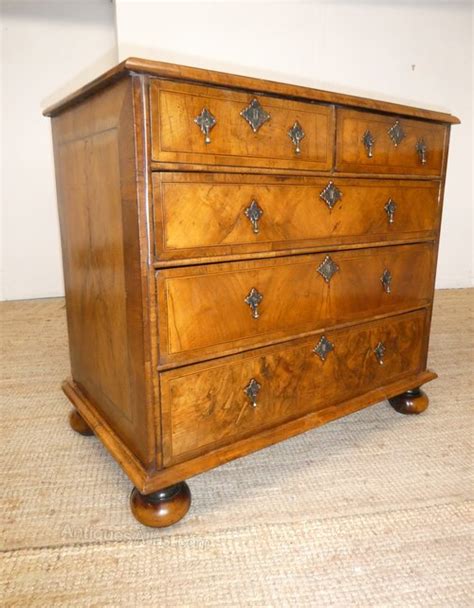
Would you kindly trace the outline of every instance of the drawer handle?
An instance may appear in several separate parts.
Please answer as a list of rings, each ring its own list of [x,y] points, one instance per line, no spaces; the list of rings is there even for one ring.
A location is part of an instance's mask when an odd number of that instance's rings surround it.
[[[300,144],[301,140],[305,137],[305,133],[302,127],[297,120],[295,121],[292,127],[288,130],[288,135],[295,147],[295,153],[298,154],[301,152]]]
[[[384,209],[387,215],[389,224],[393,224],[394,222],[394,217],[397,206],[395,202],[390,197],[384,207]]]
[[[383,288],[386,294],[391,294],[391,288],[392,276],[389,270],[385,269],[380,279],[383,286]]]
[[[405,137],[405,134],[401,125],[397,119],[394,124],[389,128],[388,133],[395,147],[397,147]]]
[[[372,158],[373,156],[373,150],[375,142],[375,140],[370,130],[366,130],[363,136],[362,141],[367,153],[367,158]]]
[[[257,408],[257,397],[260,390],[261,386],[255,378],[252,378],[244,389],[244,391],[248,398],[253,408]]]
[[[271,118],[270,114],[264,110],[259,101],[255,97],[247,107],[242,110],[240,114],[248,123],[252,129],[255,134],[263,124]]]
[[[320,194],[320,198],[326,203],[330,210],[334,207],[337,202],[342,199],[342,193],[331,180],[328,184]]]
[[[384,358],[386,350],[386,348],[382,342],[379,342],[374,349],[374,353],[377,360],[380,365],[384,365]]]
[[[260,219],[263,214],[263,210],[260,207],[255,199],[253,199],[248,207],[244,211],[245,216],[248,218],[252,225],[253,230],[254,234],[259,234],[259,228],[258,223]]]
[[[264,296],[256,290],[258,289],[252,288],[249,293],[244,300],[246,304],[248,304],[252,311],[252,319],[258,319],[260,315],[259,314],[258,307],[261,302]]]
[[[194,122],[199,126],[201,131],[205,137],[205,143],[207,144],[211,143],[210,132],[217,122],[215,118],[209,110],[205,106],[199,115],[195,117]]]
[[[324,279],[326,283],[329,283],[331,279],[336,272],[340,270],[338,265],[332,260],[330,256],[326,256],[322,262],[317,269],[317,273],[318,271]]]
[[[330,352],[334,350],[334,344],[332,343],[323,335],[317,345],[314,347],[313,352],[320,357],[323,362],[325,361]]]
[[[419,156],[420,161],[422,165],[426,164],[427,160],[427,147],[425,142],[423,138],[422,138],[417,141],[416,146],[416,150]]]

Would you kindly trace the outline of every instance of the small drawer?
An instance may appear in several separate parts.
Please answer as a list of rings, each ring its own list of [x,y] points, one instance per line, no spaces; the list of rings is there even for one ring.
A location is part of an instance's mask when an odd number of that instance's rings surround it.
[[[432,292],[434,250],[432,243],[419,244],[285,257],[269,260],[223,263],[161,270],[157,271],[159,346],[159,358],[161,366],[173,363],[188,363],[218,354],[222,355],[291,338],[326,327],[367,319],[373,316],[410,310],[429,304]]]
[[[334,131],[334,110],[332,106],[296,102],[261,95],[257,96],[221,89],[154,80],[150,84],[152,146],[152,159],[156,161],[179,163],[193,163],[255,167],[299,169],[328,170],[332,165],[332,139]]]
[[[443,163],[447,140],[447,127],[439,124],[367,112],[339,109],[337,116],[336,170],[342,172],[358,172],[384,174],[416,175],[425,176],[441,176],[443,168]]]
[[[425,310],[334,331],[329,331],[286,344],[253,351],[246,354],[180,368],[160,374],[163,433],[163,463],[167,466],[299,417],[311,412],[325,409],[406,376],[422,371],[424,363],[424,331],[426,320]]]
[[[154,207],[157,260],[174,260],[266,252],[355,243],[365,243],[431,237],[435,235],[439,224],[439,181],[409,181],[353,179],[344,178],[276,177],[255,175],[157,172],[153,174]]]

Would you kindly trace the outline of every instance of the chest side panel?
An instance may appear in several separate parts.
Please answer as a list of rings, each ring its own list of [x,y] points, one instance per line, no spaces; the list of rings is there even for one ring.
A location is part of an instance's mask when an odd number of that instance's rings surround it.
[[[53,119],[53,130],[65,284],[70,354],[73,380],[94,407],[126,445],[145,463],[153,458],[153,443],[147,422],[146,353],[144,347],[144,311],[142,297],[141,259],[135,167],[135,139],[131,79],[125,79]]]

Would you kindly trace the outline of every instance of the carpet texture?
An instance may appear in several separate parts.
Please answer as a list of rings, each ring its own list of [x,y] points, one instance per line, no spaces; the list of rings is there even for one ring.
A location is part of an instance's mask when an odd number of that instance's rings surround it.
[[[129,481],[95,438],[76,435],[66,423],[69,406],[58,385],[69,373],[64,301],[60,299],[2,303],[1,451],[1,557],[0,580],[3,606],[56,606],[259,607],[302,606],[331,607],[468,607],[474,606],[472,553],[472,418],[474,361],[473,290],[452,290],[436,292],[429,364],[441,377],[426,387],[431,407],[417,418],[399,415],[385,402],[191,479],[193,502],[189,515],[174,527],[161,531],[144,528],[133,519],[128,507]]]

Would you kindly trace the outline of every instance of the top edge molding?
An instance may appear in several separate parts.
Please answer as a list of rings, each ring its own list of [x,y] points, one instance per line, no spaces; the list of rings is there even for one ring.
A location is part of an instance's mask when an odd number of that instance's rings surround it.
[[[447,113],[347,94],[331,92],[304,86],[283,83],[252,77],[235,75],[216,71],[132,57],[125,60],[61,100],[49,106],[43,111],[43,115],[52,117],[117,80],[131,74],[141,74],[203,85],[223,87],[255,93],[275,95],[301,101],[309,101],[347,106],[358,109],[375,111],[451,124],[459,124],[460,120],[455,116]]]

